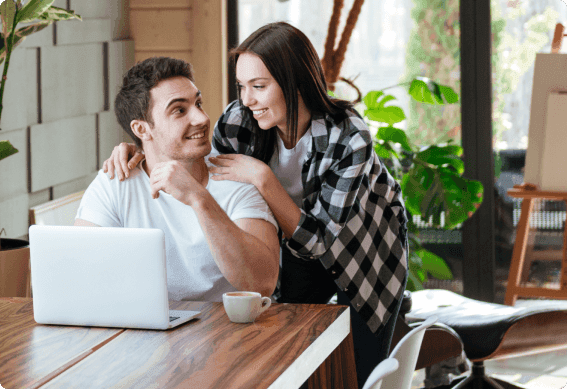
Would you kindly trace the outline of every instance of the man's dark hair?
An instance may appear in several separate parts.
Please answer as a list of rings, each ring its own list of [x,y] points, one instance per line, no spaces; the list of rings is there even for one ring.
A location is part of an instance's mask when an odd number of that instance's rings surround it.
[[[150,98],[150,90],[154,87],[161,81],[171,78],[180,76],[185,77],[194,82],[192,70],[192,66],[183,60],[166,57],[152,57],[136,64],[124,75],[122,87],[116,97],[114,105],[116,117],[118,122],[124,130],[135,142],[138,147],[142,148],[142,141],[132,131],[130,126],[131,120],[143,120],[147,122],[152,126],[154,125],[151,115]]]

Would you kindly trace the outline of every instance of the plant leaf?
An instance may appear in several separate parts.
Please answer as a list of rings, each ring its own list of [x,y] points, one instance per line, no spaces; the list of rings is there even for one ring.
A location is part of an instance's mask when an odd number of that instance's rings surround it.
[[[28,21],[32,21],[36,19],[46,11],[52,4],[55,0],[31,0],[18,12],[17,19],[17,23]]]
[[[16,14],[16,5],[14,0],[4,0],[0,6],[0,16],[2,23],[2,31],[4,40],[8,37],[12,30],[13,26],[14,18]],[[7,41],[4,41],[4,44],[7,45]]]
[[[366,105],[367,109],[374,109],[379,108],[379,106],[378,99],[385,94],[381,91],[369,91],[365,96],[363,100],[365,105]]]
[[[393,106],[385,107],[365,110],[365,115],[371,120],[379,122],[386,123],[390,125],[400,122],[406,119],[404,112],[400,107]]]
[[[379,128],[378,133],[377,131],[376,137],[385,141],[391,141],[397,143],[401,145],[403,149],[409,152],[412,152],[412,148],[410,144],[406,134],[403,130],[390,126],[388,127],[383,127]]]
[[[416,101],[429,104],[440,105],[450,104],[458,102],[458,96],[451,87],[439,84],[425,77],[416,77],[411,83],[409,90],[409,93]]]
[[[81,16],[77,14],[72,10],[68,10],[53,6],[51,6],[47,11],[40,15],[37,19],[44,20],[53,21],[64,20],[77,19],[82,21]]]
[[[423,266],[423,270],[429,272],[434,278],[445,280],[452,279],[453,275],[450,269],[446,263],[442,258],[431,252],[425,249],[421,249],[416,253],[421,257]]]
[[[17,149],[13,147],[9,141],[3,140],[4,141],[0,141],[0,160],[1,160],[5,158],[18,152],[18,150]]]
[[[19,28],[14,34],[13,49],[19,45],[24,40],[26,36],[30,35],[43,29],[50,25],[52,22],[47,21],[43,21],[35,24]],[[3,62],[6,56],[5,46],[0,47],[0,64]]]

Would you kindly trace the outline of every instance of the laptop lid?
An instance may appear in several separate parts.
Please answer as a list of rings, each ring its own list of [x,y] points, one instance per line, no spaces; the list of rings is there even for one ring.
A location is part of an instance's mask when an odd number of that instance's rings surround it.
[[[169,306],[168,299],[164,232],[158,229],[117,228],[99,227],[44,226],[32,225],[29,230],[32,290],[33,294],[34,317],[37,323],[50,324],[158,329],[169,328]]]

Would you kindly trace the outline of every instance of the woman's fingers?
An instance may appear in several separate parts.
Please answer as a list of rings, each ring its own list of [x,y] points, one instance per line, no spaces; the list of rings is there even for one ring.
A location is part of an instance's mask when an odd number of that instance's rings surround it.
[[[104,162],[104,172],[108,172],[109,174],[110,179],[113,179],[114,177],[114,166],[113,162],[112,157],[111,157]]]
[[[128,168],[131,169],[132,169],[138,165],[145,157],[145,155],[141,152],[137,150],[133,157],[130,160],[128,164]]]

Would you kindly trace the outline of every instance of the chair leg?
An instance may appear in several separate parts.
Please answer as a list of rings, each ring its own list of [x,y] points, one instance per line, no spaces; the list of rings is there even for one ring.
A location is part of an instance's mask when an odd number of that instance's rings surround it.
[[[499,379],[493,378],[486,376],[484,364],[482,361],[473,363],[471,374],[464,380],[460,382],[451,389],[525,389],[526,387],[518,384],[512,383]]]

